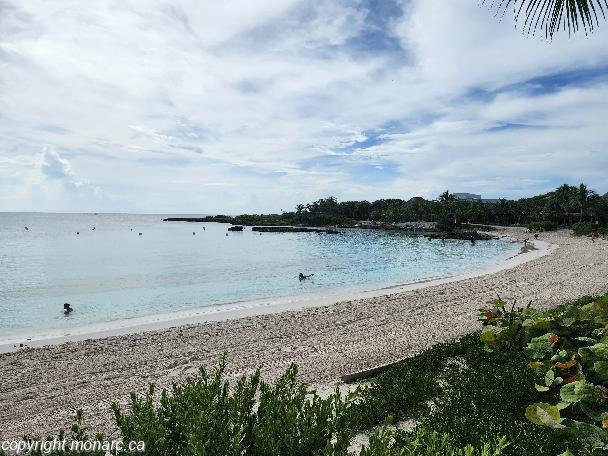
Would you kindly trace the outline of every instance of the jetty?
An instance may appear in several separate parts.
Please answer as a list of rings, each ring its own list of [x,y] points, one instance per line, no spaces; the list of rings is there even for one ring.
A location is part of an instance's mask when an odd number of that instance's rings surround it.
[[[302,227],[286,226],[252,226],[252,231],[264,232],[275,233],[309,233],[332,234],[340,234],[340,231],[331,229],[315,228]]]

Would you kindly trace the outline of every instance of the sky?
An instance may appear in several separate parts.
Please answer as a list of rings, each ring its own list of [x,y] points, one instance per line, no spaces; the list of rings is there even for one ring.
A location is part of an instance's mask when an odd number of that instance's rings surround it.
[[[501,21],[476,0],[230,0],[201,2],[197,0],[92,0],[85,5],[81,0],[0,0],[0,211],[179,213],[254,213],[290,210],[297,204],[332,195],[341,200],[424,197],[436,198],[442,191],[479,193],[488,198],[518,198],[549,191],[563,183],[576,184],[583,182],[600,193],[608,192],[608,23],[603,23],[590,37],[560,35],[550,43],[540,37],[523,36],[508,15]]]

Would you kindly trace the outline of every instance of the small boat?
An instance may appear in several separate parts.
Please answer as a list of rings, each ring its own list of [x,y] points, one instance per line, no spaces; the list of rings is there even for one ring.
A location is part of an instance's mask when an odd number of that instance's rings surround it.
[[[237,225],[236,225],[228,228],[228,231],[235,231],[240,232],[244,230],[243,226]]]

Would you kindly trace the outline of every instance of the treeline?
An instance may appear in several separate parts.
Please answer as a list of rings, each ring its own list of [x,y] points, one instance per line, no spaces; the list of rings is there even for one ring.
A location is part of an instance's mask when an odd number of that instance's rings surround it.
[[[435,222],[448,227],[465,223],[491,225],[526,225],[533,222],[549,221],[559,226],[570,226],[576,222],[589,222],[603,226],[608,226],[608,195],[601,196],[584,185],[572,186],[564,184],[552,192],[532,197],[515,200],[502,199],[495,201],[469,200],[460,200],[446,190],[437,200],[425,200],[421,198],[413,198],[409,200],[395,199],[381,199],[373,202],[365,201],[348,201],[340,202],[334,197],[323,198],[308,204],[299,204],[294,211],[267,215],[243,215],[232,217],[223,215],[208,217],[206,221],[224,222],[247,225],[261,224],[266,225],[299,224],[320,226],[329,225],[352,225],[360,221],[371,221],[384,223],[428,221]]]

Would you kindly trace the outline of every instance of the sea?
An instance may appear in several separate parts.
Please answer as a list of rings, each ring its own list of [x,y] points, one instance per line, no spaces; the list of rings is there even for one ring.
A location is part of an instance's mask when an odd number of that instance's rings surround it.
[[[296,296],[316,296],[331,292],[360,292],[467,273],[497,264],[518,253],[519,245],[506,240],[494,240],[474,243],[454,240],[429,242],[425,237],[415,237],[396,231],[345,229],[339,234],[295,233],[257,233],[248,227],[242,232],[228,232],[228,224],[210,223],[162,222],[164,217],[197,216],[192,214],[158,214],[152,215],[100,214],[0,213],[0,338],[16,334],[28,334],[32,336],[52,330],[66,331],[76,327],[192,309],[215,311],[238,304],[240,308],[257,305],[266,298],[276,302]],[[63,306],[67,301],[75,311],[64,316]],[[299,272],[315,275],[303,282],[298,279]]]

